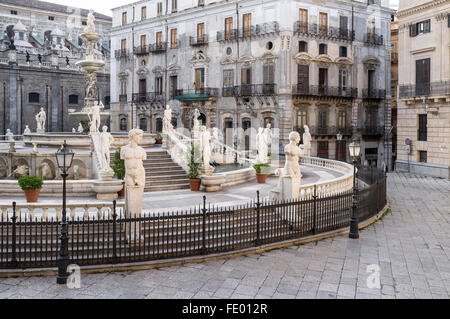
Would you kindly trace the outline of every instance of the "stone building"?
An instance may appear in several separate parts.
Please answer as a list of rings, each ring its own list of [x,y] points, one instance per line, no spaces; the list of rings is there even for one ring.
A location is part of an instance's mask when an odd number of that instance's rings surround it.
[[[8,128],[17,135],[21,135],[27,124],[34,133],[36,129],[35,116],[42,106],[47,114],[46,130],[51,132],[68,131],[78,127],[79,119],[70,117],[67,112],[80,110],[84,103],[85,92],[84,75],[75,64],[83,58],[85,46],[80,37],[86,25],[88,10],[75,8],[39,1],[11,0],[0,0],[0,135],[4,134]],[[97,30],[101,35],[100,43],[96,49],[98,57],[107,61],[105,68],[98,74],[99,99],[109,108],[109,67],[110,45],[109,32],[112,25],[112,18],[95,13]]]
[[[410,171],[415,173],[450,178],[450,88],[449,84],[450,68],[449,50],[450,40],[450,1],[446,0],[433,1],[419,0],[411,1],[401,1],[398,14],[399,34],[399,61],[398,72],[399,88],[397,133],[398,155],[395,169],[402,171]],[[411,141],[409,151],[405,144],[407,138]]]
[[[173,0],[167,1],[151,0],[137,2],[113,9],[113,26],[111,34],[111,45],[113,56],[111,60],[111,123],[113,131],[124,131],[137,126],[147,131],[161,131],[164,105],[169,104],[173,108],[173,125],[190,128],[193,111],[197,107],[201,112],[201,120],[209,127],[218,127],[222,132],[228,128],[256,129],[269,123],[280,131],[280,150],[287,141],[289,133],[294,129],[302,132],[305,123],[310,127],[312,136],[312,155],[333,159],[348,160],[347,145],[355,137],[362,142],[363,161],[382,167],[383,163],[390,163],[391,143],[385,136],[385,130],[390,127],[390,23],[392,11],[377,1],[296,1],[292,0],[278,1],[235,0],[231,1]],[[245,148],[253,148],[246,139]],[[343,138],[337,143],[338,132]],[[233,141],[225,140],[228,145]]]
[[[397,141],[397,110],[398,88],[398,22],[393,14],[392,18],[391,29],[391,89],[392,97],[391,124],[392,130],[391,128],[390,136],[392,143],[392,167],[394,170],[397,156],[397,148],[398,150]]]

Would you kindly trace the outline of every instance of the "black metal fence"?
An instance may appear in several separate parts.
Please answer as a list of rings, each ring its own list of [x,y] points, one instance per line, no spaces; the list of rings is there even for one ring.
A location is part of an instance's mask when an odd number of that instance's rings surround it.
[[[160,213],[140,218],[126,218],[115,213],[119,211],[114,204],[114,208],[100,218],[75,218],[68,222],[70,262],[80,265],[93,265],[144,261],[182,257],[231,251],[322,233],[348,227],[352,205],[352,191],[321,197],[314,191],[310,198],[300,201],[272,202],[259,200],[259,192],[256,200],[245,205],[229,207],[215,207],[207,206],[205,197],[202,205],[196,209],[166,213]],[[61,226],[59,221],[28,220],[24,215],[17,212],[14,203],[9,214],[0,220],[0,268],[23,268],[52,267],[56,266],[60,243],[59,238]],[[386,203],[386,181],[383,173],[373,170],[369,173],[360,169],[360,178],[365,182],[372,185],[358,192],[358,211],[359,221],[372,217],[380,211]]]

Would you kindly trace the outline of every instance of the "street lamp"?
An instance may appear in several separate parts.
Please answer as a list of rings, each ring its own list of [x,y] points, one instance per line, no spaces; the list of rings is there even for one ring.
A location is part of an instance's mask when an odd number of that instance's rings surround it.
[[[358,224],[357,209],[357,199],[356,176],[356,164],[359,158],[360,154],[361,148],[358,142],[354,140],[349,146],[349,152],[351,157],[353,161],[354,170],[353,179],[353,186],[352,205],[352,209],[350,221],[350,230],[349,237],[353,239],[359,238]]]
[[[337,137],[338,146],[337,144],[337,146],[338,150],[337,148],[338,154],[337,159],[339,162],[341,155],[340,149],[341,147],[341,143],[343,136],[343,135],[339,130],[336,137]]]
[[[67,146],[66,140],[64,142],[63,147],[56,152],[56,158],[57,164],[62,173],[60,174],[63,179],[63,201],[62,212],[61,233],[60,237],[61,243],[60,250],[57,262],[58,266],[57,284],[66,284],[69,275],[67,272],[67,268],[69,263],[68,244],[68,230],[66,218],[66,179],[68,176],[68,170],[72,165],[74,154]]]

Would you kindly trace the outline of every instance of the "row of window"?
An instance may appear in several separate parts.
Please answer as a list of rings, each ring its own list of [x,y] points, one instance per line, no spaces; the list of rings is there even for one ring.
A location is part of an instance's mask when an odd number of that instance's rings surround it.
[[[11,10],[10,13],[12,15],[18,15],[18,11],[16,10]],[[53,16],[48,16],[48,20],[50,21],[54,21],[55,19],[55,17]],[[86,21],[82,21],[82,25],[87,25],[87,22]]]
[[[35,92],[32,92],[28,93],[28,103],[33,104],[37,104],[41,103],[40,94]],[[79,95],[73,94],[72,94],[68,96],[68,104],[71,105],[78,105],[79,103]],[[107,96],[105,98],[105,105],[109,105],[110,103],[110,98],[111,97]]]
[[[320,43],[319,46],[319,53],[320,55],[324,55],[328,54],[328,45],[323,43]],[[299,44],[299,51],[300,53],[305,52],[307,53],[308,51],[308,43],[304,41],[300,41]],[[347,47],[345,46],[340,46],[339,49],[339,56],[342,57],[347,57]]]

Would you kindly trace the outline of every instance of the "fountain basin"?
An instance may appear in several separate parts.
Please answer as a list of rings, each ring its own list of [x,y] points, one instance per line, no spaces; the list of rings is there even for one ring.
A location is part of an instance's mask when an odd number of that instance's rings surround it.
[[[89,73],[97,72],[100,69],[105,66],[105,62],[98,60],[84,60],[76,63],[75,65],[81,68],[85,71]]]

